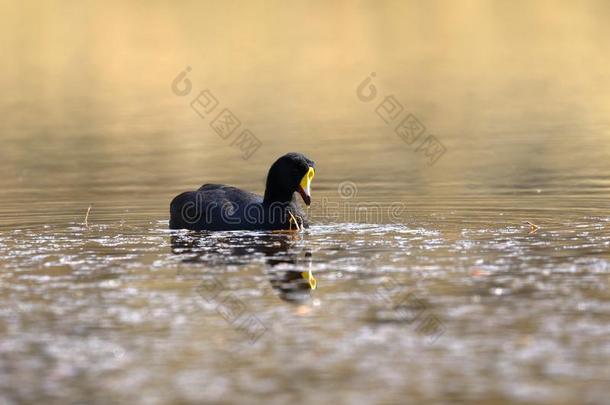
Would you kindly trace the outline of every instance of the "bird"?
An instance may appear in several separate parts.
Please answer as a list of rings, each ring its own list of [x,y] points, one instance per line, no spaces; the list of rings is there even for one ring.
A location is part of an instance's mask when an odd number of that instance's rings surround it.
[[[295,193],[299,193],[307,206],[311,205],[311,183],[315,175],[315,162],[300,153],[292,152],[279,157],[271,166],[268,172],[264,197],[232,186],[221,184],[205,184],[196,191],[187,191],[176,196],[170,203],[170,229],[186,229],[196,231],[224,231],[247,230],[277,231],[286,230],[301,230],[309,227],[309,223],[297,201]]]

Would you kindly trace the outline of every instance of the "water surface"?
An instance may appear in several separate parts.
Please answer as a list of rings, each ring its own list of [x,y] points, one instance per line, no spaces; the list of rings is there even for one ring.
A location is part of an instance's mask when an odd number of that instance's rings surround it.
[[[3,5],[3,53],[16,56],[3,59],[0,173],[0,402],[234,403],[239,401],[369,403],[605,403],[610,379],[610,131],[607,3],[555,4],[536,2],[527,13],[500,2],[473,2],[467,7],[441,2],[348,5],[340,3],[260,8],[242,3],[172,6],[168,4],[88,6]],[[302,234],[234,233],[198,234],[168,231],[168,205],[173,195],[208,182],[227,183],[262,193],[267,169],[277,156],[292,150],[304,152],[318,163],[310,212],[314,225]],[[263,144],[247,161],[230,140],[221,139],[189,105],[198,91],[208,88]],[[390,94],[415,116],[447,149],[432,166],[425,155],[406,143],[375,112],[380,102]],[[362,102],[355,89],[374,71],[378,99]],[[170,83],[190,65],[191,95],[175,96]]]

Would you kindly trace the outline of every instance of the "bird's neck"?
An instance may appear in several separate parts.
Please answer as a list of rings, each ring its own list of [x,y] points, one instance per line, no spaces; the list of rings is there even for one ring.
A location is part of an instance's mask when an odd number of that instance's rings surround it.
[[[271,166],[267,175],[265,193],[263,202],[268,205],[275,204],[288,204],[292,201],[294,192],[287,191],[285,187],[281,187],[282,181],[281,177],[277,172],[281,169],[277,167],[277,162]]]
[[[291,203],[294,197],[294,192],[288,192],[284,190],[277,189],[268,185],[267,186],[265,192],[263,203],[268,204],[287,204]]]

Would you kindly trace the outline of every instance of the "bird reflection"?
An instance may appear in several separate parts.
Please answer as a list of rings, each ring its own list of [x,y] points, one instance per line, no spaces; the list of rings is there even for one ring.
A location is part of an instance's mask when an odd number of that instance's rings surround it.
[[[311,270],[312,262],[312,253],[299,246],[300,235],[292,233],[233,233],[229,234],[192,232],[188,233],[172,234],[171,239],[172,254],[184,256],[181,261],[185,263],[204,263],[209,266],[245,265],[260,262],[265,263],[265,274],[273,289],[281,299],[291,302],[302,302],[310,298],[312,290],[316,290],[317,282]]]

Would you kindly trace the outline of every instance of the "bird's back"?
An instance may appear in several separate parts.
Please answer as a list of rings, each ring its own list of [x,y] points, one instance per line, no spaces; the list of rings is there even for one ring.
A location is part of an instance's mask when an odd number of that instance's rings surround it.
[[[257,212],[262,210],[262,197],[235,187],[221,184],[205,184],[196,191],[184,192],[175,197],[170,204],[170,229],[208,230],[225,230],[256,229],[260,228],[260,224],[256,224]]]

